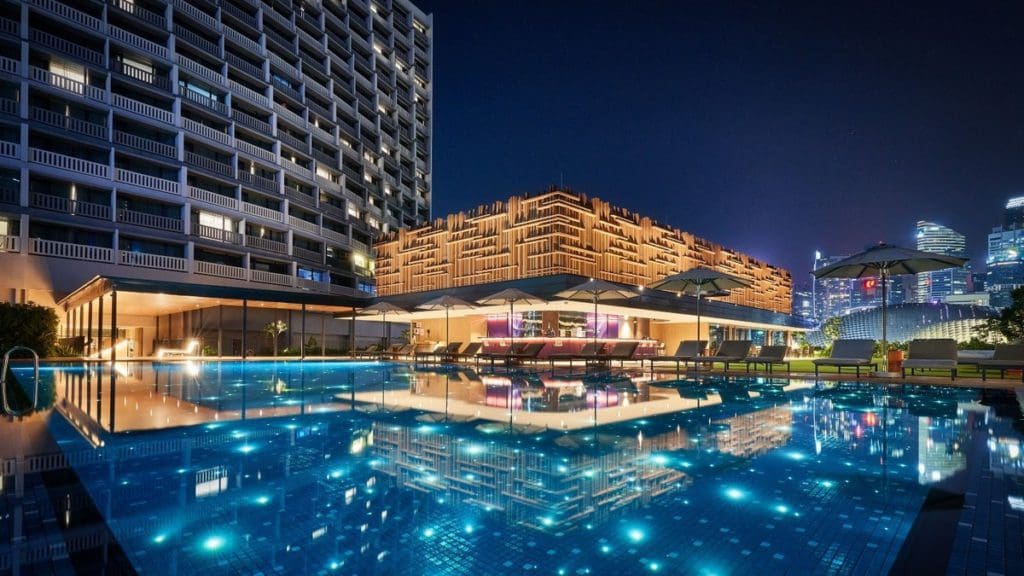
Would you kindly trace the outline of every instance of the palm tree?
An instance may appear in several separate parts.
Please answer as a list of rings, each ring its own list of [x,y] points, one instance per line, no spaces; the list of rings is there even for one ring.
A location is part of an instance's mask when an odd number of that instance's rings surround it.
[[[276,320],[270,322],[264,326],[264,332],[272,337],[273,341],[273,354],[276,358],[278,354],[278,337],[288,329],[288,324],[282,320]]]

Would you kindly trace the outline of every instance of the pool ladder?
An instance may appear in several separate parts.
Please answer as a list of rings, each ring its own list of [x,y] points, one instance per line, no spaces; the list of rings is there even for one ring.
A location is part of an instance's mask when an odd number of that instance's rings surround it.
[[[18,417],[26,415],[37,409],[39,397],[39,355],[32,349],[25,346],[14,346],[6,351],[3,359],[2,372],[0,372],[0,390],[2,390],[2,407],[5,414],[14,417]],[[15,410],[11,408],[8,398],[8,384],[6,380],[8,372],[9,363],[11,354],[17,351],[26,351],[31,352],[34,360],[34,392],[31,407],[21,410]]]

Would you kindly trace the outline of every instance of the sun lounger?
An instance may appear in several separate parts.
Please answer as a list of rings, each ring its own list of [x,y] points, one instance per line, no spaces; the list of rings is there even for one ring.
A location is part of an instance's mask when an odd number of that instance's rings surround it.
[[[489,360],[492,368],[494,367],[495,362],[499,360],[507,362],[510,356],[514,355],[522,350],[525,344],[517,343],[510,346],[501,346],[489,352],[483,352],[477,356],[478,359]]]
[[[358,358],[379,358],[383,353],[379,344],[371,345],[364,349],[354,351],[353,357]]]
[[[482,342],[471,342],[462,350],[450,355],[451,360],[457,362],[476,358],[479,353],[482,346]]]
[[[930,369],[949,370],[951,379],[955,379],[957,371],[957,348],[956,341],[952,339],[917,339],[911,341],[908,350],[908,359],[904,360],[902,366],[902,377],[905,377],[909,368],[913,376],[918,369]]]
[[[698,356],[691,359],[695,364],[704,363],[709,363],[713,366],[714,362],[720,362],[724,364],[725,371],[728,371],[730,363],[740,363],[748,357],[752,342],[749,340],[728,340],[723,341],[716,354],[708,356]]]
[[[413,355],[415,348],[413,344],[406,344],[400,346],[394,347],[389,351],[388,355],[393,361],[404,357],[408,357]]]
[[[581,359],[586,360],[597,358],[603,347],[603,343],[587,342],[578,352],[572,353],[556,353],[547,355],[553,369],[555,360],[568,360],[571,369],[573,361]]]
[[[680,342],[674,354],[666,356],[656,356],[647,358],[651,364],[651,371],[653,373],[656,362],[675,362],[677,376],[680,371],[680,363],[685,363],[702,354],[707,345],[707,341],[701,340],[685,340]]]
[[[625,341],[623,342],[617,342],[606,352],[596,355],[595,360],[603,362],[616,360],[620,361],[620,367],[627,360],[631,360],[640,343],[633,341]]]
[[[859,378],[861,367],[870,367],[877,371],[877,363],[873,363],[872,359],[874,351],[875,341],[868,339],[841,339],[833,342],[831,355],[827,358],[812,359],[815,370],[815,377],[818,378],[820,366],[834,366],[840,374],[843,367],[856,367],[856,376]]]
[[[539,354],[546,344],[543,342],[533,342],[527,344],[517,351],[509,354],[509,359],[516,362],[533,361],[537,359]]]
[[[418,363],[422,361],[428,361],[437,356],[440,346],[438,343],[426,343],[416,345],[413,356],[414,362]]]
[[[983,381],[986,379],[988,370],[998,370],[1000,373],[1000,378],[1004,378],[1006,370],[1020,370],[1022,375],[1022,382],[1024,382],[1024,343],[1015,343],[1013,344],[1004,344],[996,345],[994,353],[991,358],[974,360],[967,362],[959,362],[962,364],[972,364],[978,367],[981,372]]]
[[[769,374],[772,374],[773,366],[775,364],[785,365],[788,373],[790,370],[790,362],[785,360],[785,356],[788,351],[786,346],[776,345],[778,346],[763,346],[757,356],[748,357],[744,360],[746,364],[746,369],[749,374],[752,363],[756,367],[760,364],[764,364]]]

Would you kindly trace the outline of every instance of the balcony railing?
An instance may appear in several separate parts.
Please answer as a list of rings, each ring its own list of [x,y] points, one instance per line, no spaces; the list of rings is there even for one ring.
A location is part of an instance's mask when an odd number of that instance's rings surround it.
[[[286,197],[294,204],[302,205],[311,208],[317,208],[316,200],[309,194],[303,192],[296,188],[286,185],[284,188]]]
[[[29,162],[75,172],[86,175],[104,178],[109,178],[111,166],[79,158],[35,148],[29,148]]]
[[[193,19],[210,28],[216,30],[220,31],[220,23],[212,16],[183,0],[173,0],[173,5],[175,10],[187,15]]]
[[[308,168],[300,165],[285,158],[281,158],[280,163],[282,167],[297,175],[308,178],[312,176],[311,170]]]
[[[242,208],[244,213],[283,223],[285,214],[277,210],[243,201],[242,202]]]
[[[348,246],[350,242],[348,235],[326,228],[322,228],[321,233],[322,236],[333,241],[341,244],[344,246]]]
[[[183,89],[181,94],[185,99],[225,115],[229,114],[227,105],[223,102],[189,89]]]
[[[185,258],[139,252],[121,250],[119,259],[121,264],[131,266],[183,272],[187,272],[188,268],[188,262]]]
[[[191,44],[208,54],[214,56],[218,56],[222,53],[217,43],[207,39],[187,28],[179,24],[174,24],[174,33],[177,38]]]
[[[168,51],[166,47],[113,25],[108,26],[110,37],[114,39],[164,59],[168,57]]]
[[[156,87],[165,90],[169,90],[169,82],[166,76],[158,74],[152,70],[145,69],[119,61],[114,61],[112,68],[114,71],[127,77]]]
[[[230,244],[239,245],[243,243],[242,235],[234,231],[198,224],[193,225],[193,234],[201,238],[207,239]]]
[[[233,67],[259,80],[265,80],[265,75],[263,69],[259,66],[248,61],[232,53],[229,52],[225,54],[225,60]]]
[[[238,199],[201,188],[193,186],[188,186],[188,193],[190,198],[198,200],[222,207],[236,210],[239,208]]]
[[[118,9],[128,13],[160,29],[164,29],[166,25],[166,20],[163,15],[149,10],[143,7],[131,0],[110,0],[110,4]]]
[[[102,31],[102,22],[100,19],[55,0],[31,0],[30,4],[47,11],[63,19],[98,31]]]
[[[275,102],[274,109],[280,118],[283,118],[287,121],[299,127],[305,127],[306,122],[302,117],[283,106]]]
[[[234,173],[234,167],[212,158],[191,152],[185,152],[185,162],[208,171],[224,176],[231,177]]]
[[[238,180],[249,186],[265,192],[278,193],[279,189],[277,181],[274,179],[267,178],[243,171],[239,171],[238,176]]]
[[[76,57],[84,60],[88,63],[100,66],[103,64],[103,53],[65,39],[59,37],[35,28],[30,31],[29,37],[33,42]]]
[[[182,118],[182,127],[189,131],[200,135],[216,142],[229,146],[234,144],[231,135],[226,132],[187,118]]]
[[[30,205],[35,208],[68,214],[104,220],[111,220],[111,209],[109,205],[86,202],[68,198],[35,192],[30,195]]]
[[[113,262],[113,252],[111,248],[35,238],[29,238],[29,253],[38,255],[101,262]]]
[[[114,143],[143,151],[153,154],[171,158],[177,158],[177,150],[175,146],[167,144],[125,132],[114,130]]]
[[[237,123],[250,128],[262,134],[271,134],[273,131],[269,123],[266,122],[237,109],[233,109],[231,112],[231,116]]]
[[[134,113],[143,116],[155,119],[170,124],[174,123],[174,113],[115,93],[111,95],[111,102],[114,107],[120,108]]]
[[[294,286],[295,277],[289,275],[265,271],[259,270],[250,270],[250,281],[259,283],[272,284],[286,286]]]
[[[303,139],[300,139],[285,131],[279,129],[277,137],[283,144],[287,145],[296,150],[308,154],[310,145]]]
[[[20,159],[21,155],[21,145],[15,142],[0,141],[0,157],[4,157]]]
[[[249,52],[261,55],[265,55],[265,50],[256,42],[229,26],[224,28],[224,32],[225,38],[239,45]],[[254,28],[256,28],[256,21],[255,17],[245,14],[244,16],[237,16],[243,12],[226,2],[221,4],[222,10],[230,14],[236,15],[237,18],[248,23]],[[251,20],[246,19],[251,17]]]
[[[125,209],[118,210],[118,221],[123,223],[175,232],[182,232],[183,227],[181,218],[174,218],[137,211]]]
[[[117,168],[115,176],[117,181],[124,183],[177,195],[179,192],[179,187],[178,182],[125,169]]]
[[[180,68],[185,70],[202,78],[216,83],[220,85],[227,85],[226,78],[220,73],[182,55],[178,53],[176,60]]]
[[[282,242],[250,235],[245,235],[244,242],[246,246],[272,252],[283,254],[287,254],[287,245]]]
[[[226,278],[240,280],[246,280],[248,276],[248,270],[244,268],[216,263],[197,260],[193,262],[193,271],[197,274]]]
[[[221,4],[223,12],[233,17],[239,21],[255,30],[258,29],[258,23],[255,15],[249,14],[234,6],[227,2]],[[234,32],[234,30],[229,27],[224,27],[225,35],[228,35],[228,31]]]
[[[229,86],[233,93],[255,104],[265,107],[270,107],[270,101],[268,97],[253,90],[233,80],[229,80]]]
[[[106,91],[101,88],[87,84],[71,78],[50,72],[44,69],[32,66],[31,71],[32,80],[49,85],[64,91],[101,102],[106,102],[107,98]]]
[[[314,234],[319,234],[320,230],[320,226],[316,222],[312,222],[293,216],[289,215],[287,220],[289,225],[294,228],[302,230]]]
[[[19,236],[7,235],[0,235],[0,252],[20,252],[21,245]]]
[[[80,134],[105,140],[107,139],[107,126],[104,124],[98,124],[70,116],[57,112],[36,107],[30,107],[30,116],[32,120],[55,127]]]
[[[278,158],[274,151],[260,147],[240,139],[236,139],[235,144],[238,150],[269,162],[275,163],[278,162]]]
[[[4,56],[0,56],[0,72],[16,75],[20,75],[20,61],[16,59]]]
[[[303,259],[312,262],[323,263],[324,258],[323,253],[294,246],[292,248],[292,254],[294,257]]]

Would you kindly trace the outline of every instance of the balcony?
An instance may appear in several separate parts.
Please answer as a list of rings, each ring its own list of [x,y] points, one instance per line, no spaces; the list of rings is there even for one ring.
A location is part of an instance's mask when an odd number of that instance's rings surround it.
[[[212,56],[216,57],[221,55],[221,49],[217,43],[205,38],[189,29],[179,24],[174,24],[174,33],[177,38],[197,48],[203,52]]]
[[[194,273],[203,275],[240,280],[246,280],[248,276],[248,270],[244,268],[216,263],[197,260],[193,262],[193,269]]]
[[[119,222],[144,227],[182,233],[183,227],[181,219],[151,214],[143,212],[125,209],[119,209],[117,218]]]
[[[20,159],[21,155],[21,145],[15,142],[4,141],[0,141],[0,157],[5,157],[9,158]]]
[[[239,124],[247,127],[263,135],[269,135],[274,132],[269,123],[248,114],[237,109],[233,109],[231,112],[232,119]]]
[[[113,262],[113,252],[112,248],[48,240],[37,238],[30,238],[28,253],[36,255],[100,262]]]
[[[119,10],[129,14],[162,30],[166,28],[166,20],[163,15],[149,10],[139,5],[132,0],[110,0],[110,5]]]
[[[276,24],[289,31],[295,31],[295,25],[289,18],[278,12],[271,6],[267,4],[264,4],[263,14],[265,18],[268,18]]]
[[[234,210],[239,210],[238,199],[194,186],[188,186],[188,194],[190,198],[218,206]]]
[[[261,67],[229,52],[225,54],[225,59],[229,65],[253,78],[257,79],[261,81],[265,81],[265,73]]]
[[[174,113],[118,94],[111,94],[111,102],[114,107],[123,109],[141,116],[154,119],[169,124],[174,124]]]
[[[107,139],[107,126],[104,124],[98,124],[49,110],[36,107],[30,107],[30,118],[37,122],[71,132],[105,140]]]
[[[186,163],[212,173],[227,177],[233,177],[235,169],[233,165],[224,163],[213,158],[192,152],[185,152],[185,161]]]
[[[316,200],[310,195],[303,192],[296,188],[286,185],[284,188],[286,196],[292,204],[301,205],[310,208],[317,208]]]
[[[310,145],[304,140],[294,136],[287,132],[280,130],[277,135],[277,138],[284,144],[296,150],[305,154],[309,154]]]
[[[188,268],[188,261],[184,258],[139,252],[120,250],[119,262],[123,265],[181,272],[187,272]]]
[[[100,102],[107,102],[107,95],[104,89],[81,82],[68,77],[53,73],[41,68],[30,66],[31,80],[51,86],[68,93],[87,98]]]
[[[184,0],[173,0],[172,3],[176,11],[186,15],[197,22],[213,30],[220,31],[220,23],[212,16]]]
[[[108,25],[109,33],[111,38],[129,46],[133,47],[165,60],[168,58],[168,51],[166,47],[113,25]]]
[[[285,169],[296,175],[306,178],[312,178],[312,173],[310,169],[300,165],[285,158],[280,158],[280,165]]]
[[[32,28],[30,32],[31,41],[35,43],[69,55],[76,58],[92,64],[99,65],[103,65],[103,53],[86,47],[82,45],[48,33],[38,29]]]
[[[31,193],[30,198],[30,207],[67,214],[109,221],[111,217],[111,209],[109,205],[86,202],[58,196],[40,193]]]
[[[229,86],[231,90],[235,95],[239,96],[253,104],[265,107],[270,107],[270,101],[268,97],[253,90],[233,80],[229,80]],[[268,127],[268,134],[269,132],[269,125]]]
[[[287,254],[287,246],[285,243],[277,241],[250,235],[246,235],[244,238],[244,242],[245,246],[276,253],[283,254]]]
[[[226,39],[241,47],[248,52],[263,56],[267,55],[265,49],[256,42],[229,26],[224,28],[224,34]],[[221,3],[222,11],[229,14],[235,15],[236,19],[241,20],[250,25],[253,29],[257,29],[255,16],[244,15],[252,20],[237,16],[237,14],[245,14],[228,3]]]
[[[16,59],[3,56],[0,56],[0,72],[16,76],[20,76],[21,70],[20,61]]]
[[[292,246],[292,256],[311,262],[314,262],[323,265],[324,257],[322,253],[294,246]]]
[[[349,245],[350,241],[349,237],[345,234],[340,233],[336,231],[327,228],[323,228],[321,232],[323,237],[329,239],[342,245],[347,247]]]
[[[243,201],[241,203],[243,212],[247,214],[260,217],[269,220],[277,222],[284,222],[285,216],[281,211]]]
[[[179,194],[179,186],[178,182],[121,168],[117,168],[115,172],[115,177],[116,181],[140,187],[159,191],[177,195]]]
[[[255,189],[276,194],[280,191],[276,179],[267,178],[243,171],[239,171],[238,176],[238,180],[244,184]]]
[[[176,61],[180,68],[201,78],[215,83],[219,85],[226,86],[227,82],[225,76],[221,72],[214,70],[203,65],[180,54],[176,54]]]
[[[162,90],[169,90],[169,82],[167,78],[152,71],[141,68],[119,61],[112,62],[112,70],[131,79],[151,85]]]
[[[192,228],[193,235],[201,238],[234,245],[242,245],[243,241],[242,235],[234,231],[198,224],[194,224]]]
[[[221,6],[223,13],[233,18],[239,22],[249,27],[253,30],[258,30],[258,23],[255,15],[249,14],[227,2],[223,2]],[[234,30],[230,27],[224,27],[225,36],[230,36],[229,31],[234,34],[249,40]],[[253,52],[257,52],[257,49],[252,49]]]
[[[177,159],[177,150],[175,146],[163,143],[147,138],[121,131],[114,130],[114,143],[138,150],[172,159]]]
[[[29,162],[95,177],[110,178],[110,169],[109,165],[35,148],[29,148]]]
[[[259,270],[250,270],[250,281],[253,282],[278,285],[287,286],[294,286],[295,277],[289,275]]]
[[[102,22],[100,19],[55,0],[32,0],[28,3],[67,21],[98,31],[102,31]]]
[[[187,130],[223,145],[230,146],[234,146],[233,138],[227,132],[218,129],[187,118],[182,118],[182,127]]]
[[[293,216],[289,215],[287,221],[290,226],[296,229],[302,230],[309,233],[318,235],[320,231],[320,227],[316,222],[312,222]]]
[[[277,154],[275,154],[273,150],[269,150],[240,139],[236,139],[235,144],[238,150],[242,152],[261,159],[268,162],[275,163],[279,161]]]
[[[223,102],[214,99],[189,89],[182,89],[181,96],[188,101],[192,102],[223,115],[228,115],[228,106]]]

